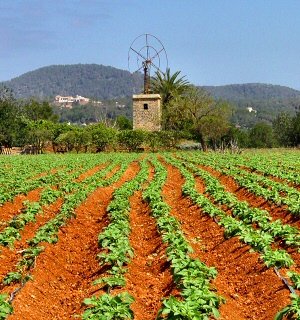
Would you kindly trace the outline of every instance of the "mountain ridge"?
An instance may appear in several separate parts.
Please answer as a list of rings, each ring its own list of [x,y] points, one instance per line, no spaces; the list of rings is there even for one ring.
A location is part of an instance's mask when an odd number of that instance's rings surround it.
[[[65,65],[52,65],[39,68],[25,73],[10,80],[1,82],[1,84],[11,88],[15,94],[17,98],[26,98],[30,97],[45,98],[52,98],[56,95],[79,95],[101,99],[110,99],[128,96],[142,91],[143,77],[142,73],[134,73],[113,67],[96,64],[67,64]],[[197,87],[205,89],[216,98],[232,101],[237,101],[247,99],[261,100],[276,99],[287,99],[300,98],[300,91],[286,86],[261,83],[244,83],[240,84],[231,84],[215,86],[210,86],[202,85]]]
[[[138,73],[131,74],[130,72],[109,66],[94,64],[70,64],[68,65],[52,65],[39,68],[25,73],[8,81],[1,82],[1,84],[11,88],[17,98],[23,98],[36,97],[41,99],[50,97],[52,98],[57,95],[80,95],[94,98],[105,99],[111,99],[119,97],[124,97],[137,92],[141,91],[142,75]]]
[[[269,99],[279,98],[283,99],[298,98],[300,97],[300,91],[286,86],[270,84],[260,83],[245,83],[241,84],[231,84],[219,86],[200,86],[209,92],[216,98],[221,98],[227,100],[234,101],[246,99],[266,100]]]

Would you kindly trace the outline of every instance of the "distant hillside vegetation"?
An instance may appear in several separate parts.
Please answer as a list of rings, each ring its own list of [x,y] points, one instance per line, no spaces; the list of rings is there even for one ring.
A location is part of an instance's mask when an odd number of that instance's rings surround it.
[[[206,90],[211,93],[214,97],[219,98],[226,100],[234,101],[247,99],[256,100],[281,99],[300,98],[300,91],[288,87],[277,85],[266,84],[254,83],[247,84],[236,84],[220,86],[203,86],[202,88]]]
[[[245,128],[251,128],[257,123],[262,121],[264,122],[271,123],[277,115],[283,112],[287,112],[294,115],[297,107],[298,109],[300,105],[300,91],[288,87],[277,85],[253,83],[248,84],[236,84],[220,86],[205,86],[201,87],[209,92],[215,98],[229,101],[235,109],[232,116],[232,122],[235,124]],[[254,111],[249,112],[249,108]]]
[[[143,75],[140,73],[131,74],[130,72],[112,67],[94,64],[75,64],[73,65],[54,65],[41,68],[24,74],[11,80],[2,83],[11,88],[17,98],[24,98],[35,97],[41,99],[52,99],[57,95],[69,95],[73,96],[78,95],[99,100],[111,100],[115,99],[126,98],[126,109],[124,114],[131,114],[131,98],[132,94],[142,92],[143,82]],[[235,110],[232,116],[232,122],[237,125],[248,128],[252,127],[256,123],[262,121],[271,122],[279,113],[284,112],[295,113],[295,108],[299,108],[300,104],[300,92],[288,87],[277,85],[253,83],[247,84],[236,84],[220,86],[201,86],[215,98],[229,101]],[[116,110],[116,116],[120,110]],[[249,113],[249,109],[254,110]]]
[[[121,70],[113,67],[94,64],[76,64],[74,65],[54,65],[41,68],[24,74],[11,80],[2,83],[11,88],[17,98],[26,98],[30,97],[45,98],[51,97],[52,98],[56,95],[70,95],[75,96],[76,94],[92,98],[103,99],[112,99],[118,97],[123,97],[130,96],[134,93],[141,92],[142,84],[142,75],[137,73],[133,74],[127,71]]]

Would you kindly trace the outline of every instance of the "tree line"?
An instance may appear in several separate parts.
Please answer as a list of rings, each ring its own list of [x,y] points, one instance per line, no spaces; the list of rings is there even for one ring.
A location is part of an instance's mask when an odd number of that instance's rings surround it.
[[[298,107],[296,114],[293,116],[285,112],[279,113],[275,119],[271,124],[265,121],[258,122],[249,129],[241,128],[236,126],[231,122],[235,109],[233,105],[221,99],[214,99],[208,92],[201,88],[197,88],[189,83],[185,78],[180,76],[180,72],[171,73],[168,68],[165,73],[157,72],[152,82],[152,86],[153,92],[159,92],[162,98],[163,114],[163,129],[177,131],[184,133],[200,143],[203,150],[205,150],[209,147],[213,149],[222,149],[226,147],[235,148],[239,147],[246,148],[294,147],[300,146],[300,110]]]
[[[107,150],[126,150],[135,151],[143,149],[154,151],[160,149],[175,148],[182,139],[196,141],[195,146],[205,150],[211,148],[215,150],[229,148],[233,149],[250,147],[259,148],[283,146],[284,147],[294,147],[300,145],[300,111],[294,117],[286,113],[279,114],[271,125],[264,122],[258,123],[248,130],[237,127],[230,122],[234,108],[228,102],[214,98],[205,90],[191,85],[179,71],[172,74],[168,68],[165,73],[157,72],[151,80],[152,91],[161,95],[162,99],[162,124],[163,130],[159,132],[146,132],[139,130],[132,131],[132,120],[123,115],[115,118],[102,118],[100,122],[84,126],[60,122],[59,115],[55,114],[49,102],[45,101],[15,99],[12,91],[4,87],[0,91],[0,145],[8,147],[17,146],[34,146],[35,153],[42,153],[47,148],[51,148],[56,152],[85,152],[89,151],[96,152]]]

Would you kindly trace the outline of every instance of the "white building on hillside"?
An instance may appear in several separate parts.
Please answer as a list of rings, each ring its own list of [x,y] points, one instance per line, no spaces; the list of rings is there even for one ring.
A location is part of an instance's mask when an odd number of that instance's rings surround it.
[[[82,96],[78,95],[75,96],[77,97],[69,96],[63,96],[57,95],[55,98],[55,103],[62,104],[71,104],[76,102],[80,104],[86,104],[91,100],[88,98],[86,98]]]

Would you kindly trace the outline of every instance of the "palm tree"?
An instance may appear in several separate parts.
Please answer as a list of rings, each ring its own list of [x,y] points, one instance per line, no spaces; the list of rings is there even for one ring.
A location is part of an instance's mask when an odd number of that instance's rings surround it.
[[[151,88],[154,93],[158,93],[161,95],[163,108],[165,108],[172,99],[181,95],[190,87],[190,83],[185,79],[184,80],[185,76],[179,77],[180,71],[176,71],[172,76],[168,67],[165,73],[158,71],[155,73],[155,77],[151,81]]]

